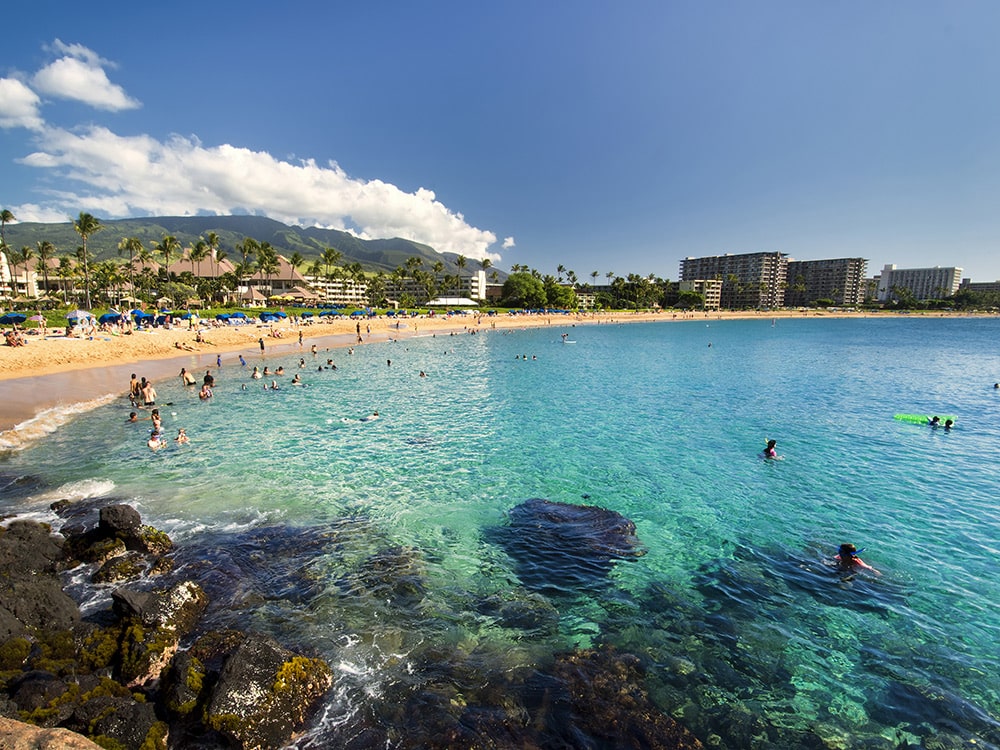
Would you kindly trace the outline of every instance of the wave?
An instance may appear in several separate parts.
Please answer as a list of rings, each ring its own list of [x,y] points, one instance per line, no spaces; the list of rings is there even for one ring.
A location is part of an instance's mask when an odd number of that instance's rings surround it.
[[[67,405],[60,405],[43,410],[33,417],[18,424],[7,431],[0,433],[0,452],[22,450],[42,438],[57,431],[61,427],[80,415],[110,403],[119,397],[117,393],[109,393],[96,398]]]

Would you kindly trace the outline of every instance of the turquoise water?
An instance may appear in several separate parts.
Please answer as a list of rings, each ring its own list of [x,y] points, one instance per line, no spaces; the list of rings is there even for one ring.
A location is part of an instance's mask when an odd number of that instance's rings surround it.
[[[180,569],[195,572],[225,605],[210,613],[211,624],[254,627],[325,656],[337,673],[335,692],[302,747],[334,735],[362,715],[387,725],[396,719],[385,705],[425,683],[430,658],[475,665],[486,675],[542,668],[556,651],[609,644],[644,658],[651,699],[717,747],[745,747],[731,717],[734,706],[761,717],[772,732],[756,746],[782,745],[782,730],[811,732],[840,747],[933,746],[942,733],[987,747],[1000,744],[1000,608],[997,450],[1000,428],[1000,320],[963,319],[762,320],[709,321],[587,326],[418,338],[303,356],[272,354],[255,364],[286,367],[282,390],[266,391],[232,360],[217,373],[216,398],[203,404],[177,380],[157,385],[168,438],[185,426],[192,444],[150,453],[142,425],[124,425],[127,400],[99,406],[0,461],[0,474],[35,477],[44,484],[8,487],[0,497],[0,510],[44,517],[53,498],[109,496],[135,504],[146,522],[165,530],[184,548]],[[646,555],[617,564],[602,588],[549,597],[558,625],[534,630],[504,627],[481,604],[519,589],[513,563],[488,535],[514,506],[535,497],[607,508],[632,519]],[[854,541],[883,577],[841,583],[823,564],[841,541]],[[380,554],[390,569],[420,583],[405,596],[358,571]],[[952,431],[893,421],[894,412],[957,415]],[[759,458],[767,437],[777,439],[780,462]],[[299,371],[307,388],[289,386],[291,373]],[[316,370],[330,356],[338,370]],[[377,409],[378,421],[355,421]]]

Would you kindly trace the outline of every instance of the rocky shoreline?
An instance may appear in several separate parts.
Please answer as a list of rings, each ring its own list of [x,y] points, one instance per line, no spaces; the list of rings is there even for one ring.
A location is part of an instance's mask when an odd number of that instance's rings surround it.
[[[0,745],[5,748],[101,748],[152,750],[181,747],[261,749],[287,747],[310,722],[334,681],[326,662],[287,648],[268,636],[229,628],[207,630],[203,620],[210,601],[202,586],[173,571],[178,552],[166,534],[143,524],[135,508],[106,499],[92,502],[56,503],[51,508],[65,521],[58,535],[45,523],[12,518],[0,532]],[[547,673],[537,673],[523,685],[501,681],[473,691],[486,705],[472,706],[445,681],[430,680],[418,694],[386,696],[394,714],[386,726],[374,715],[363,715],[335,741],[345,747],[393,746],[402,748],[541,747],[554,735],[567,740],[580,731],[604,748],[644,746],[661,750],[699,748],[703,745],[688,730],[656,708],[644,688],[644,666],[636,656],[601,647],[558,654]],[[411,551],[395,548],[369,561],[362,575],[368,585],[384,588],[405,603],[421,588],[421,575]],[[61,587],[67,571],[87,571],[91,588],[111,587],[110,605],[83,616],[79,604]],[[497,617],[538,626],[538,604],[529,599],[513,610],[503,602],[483,602],[483,608],[497,607]],[[545,719],[529,720],[506,704],[525,691],[538,697]],[[620,523],[605,530],[610,546],[630,545],[634,529]],[[568,512],[560,506],[539,501],[546,513]]]
[[[5,748],[20,736],[27,746],[90,747],[141,749],[192,746],[254,748],[281,747],[291,741],[333,682],[327,663],[290,651],[268,637],[233,630],[200,634],[181,651],[181,643],[192,636],[209,600],[198,584],[188,580],[160,588],[148,584],[170,568],[171,541],[164,533],[143,524],[132,507],[115,503],[96,510],[57,505],[53,508],[68,519],[62,535],[53,534],[46,524],[15,519],[0,534],[0,715],[10,718],[0,726]],[[60,574],[83,564],[95,566],[92,582],[114,585],[111,609],[84,619],[77,604],[62,588]],[[69,730],[97,743],[70,744],[65,733],[43,734],[26,723],[48,730]]]

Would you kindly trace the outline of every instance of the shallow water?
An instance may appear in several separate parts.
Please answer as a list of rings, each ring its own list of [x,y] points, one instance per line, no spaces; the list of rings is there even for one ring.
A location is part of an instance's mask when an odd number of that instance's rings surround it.
[[[564,327],[424,338],[321,353],[300,370],[296,353],[249,362],[286,367],[280,391],[266,391],[240,367],[227,363],[217,375],[216,398],[204,404],[176,379],[158,386],[167,437],[185,426],[193,444],[151,453],[144,443],[148,423],[123,425],[128,401],[97,405],[0,461],[5,477],[34,477],[0,489],[0,511],[48,517],[47,506],[55,498],[111,496],[135,504],[146,522],[165,530],[181,545],[180,568],[200,580],[213,597],[210,625],[252,627],[325,656],[338,674],[334,694],[303,746],[324,742],[365,714],[385,726],[402,719],[387,708],[426,682],[434,658],[472,669],[479,679],[545,666],[555,651],[608,643],[646,659],[649,694],[664,712],[681,717],[703,739],[718,733],[724,747],[742,744],[724,707],[743,706],[775,727],[812,731],[847,748],[870,742],[923,744],[942,731],[987,747],[1000,744],[998,531],[996,456],[1000,409],[1000,321],[965,319],[760,320]],[[646,555],[614,564],[600,585],[541,592],[555,618],[507,628],[483,602],[521,598],[517,567],[491,533],[514,507],[531,498],[600,506],[632,519]],[[840,582],[824,564],[841,541],[854,541],[883,577]],[[957,415],[952,431],[893,421],[896,412]],[[777,439],[780,462],[759,458],[767,437]],[[306,388],[289,386],[292,372],[300,372]],[[456,690],[475,691],[448,670]],[[316,371],[330,356],[338,370]],[[377,410],[378,421],[357,421]]]

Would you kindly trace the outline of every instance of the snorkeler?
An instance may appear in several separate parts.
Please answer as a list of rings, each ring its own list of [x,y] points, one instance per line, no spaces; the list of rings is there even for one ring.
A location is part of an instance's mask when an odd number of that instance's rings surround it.
[[[848,543],[844,543],[840,545],[838,554],[834,558],[840,571],[853,573],[861,569],[869,571],[877,576],[882,573],[866,563],[858,556],[864,549],[858,550],[854,544]]]

